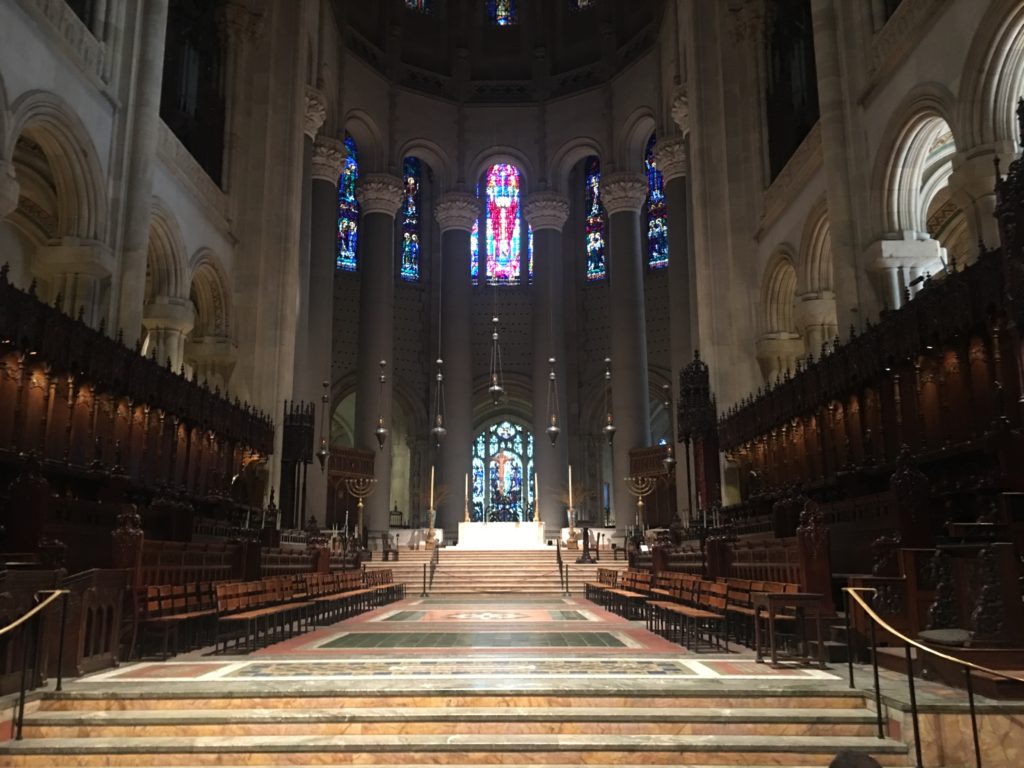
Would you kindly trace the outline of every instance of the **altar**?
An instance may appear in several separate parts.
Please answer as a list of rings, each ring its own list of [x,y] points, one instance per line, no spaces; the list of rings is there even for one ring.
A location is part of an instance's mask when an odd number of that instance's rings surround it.
[[[546,548],[545,529],[543,522],[534,522],[460,522],[457,549],[474,550],[525,550]]]

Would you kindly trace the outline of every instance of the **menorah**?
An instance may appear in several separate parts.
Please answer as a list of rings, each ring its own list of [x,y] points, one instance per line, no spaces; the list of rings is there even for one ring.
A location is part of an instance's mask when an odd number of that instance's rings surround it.
[[[376,478],[360,477],[358,478],[347,478],[345,481],[347,490],[349,494],[357,499],[357,520],[356,535],[357,541],[362,541],[362,535],[364,527],[364,499],[370,496],[375,490],[377,481]]]
[[[644,503],[643,498],[654,490],[656,482],[655,478],[647,476],[636,475],[626,477],[627,488],[631,494],[637,497],[636,526],[645,526],[644,511]]]

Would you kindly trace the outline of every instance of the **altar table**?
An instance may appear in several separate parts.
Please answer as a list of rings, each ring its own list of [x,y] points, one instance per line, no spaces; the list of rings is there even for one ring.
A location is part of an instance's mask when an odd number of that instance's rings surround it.
[[[526,550],[546,548],[545,528],[543,522],[531,522],[518,523],[512,522],[460,522],[458,543],[456,548],[470,550]]]

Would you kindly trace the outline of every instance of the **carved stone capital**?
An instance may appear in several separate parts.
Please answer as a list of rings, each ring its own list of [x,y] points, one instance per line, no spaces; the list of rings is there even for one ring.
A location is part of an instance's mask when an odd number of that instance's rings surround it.
[[[689,174],[689,165],[685,142],[681,137],[664,141],[659,141],[656,146],[655,159],[657,167],[661,172],[666,183],[670,182],[675,179],[684,177]]]
[[[625,211],[639,213],[646,199],[648,192],[648,187],[646,179],[642,174],[623,171],[610,173],[601,179],[601,197],[605,208],[609,216]]]
[[[435,206],[435,217],[438,222],[442,232],[453,229],[471,231],[474,223],[480,215],[480,204],[478,199],[472,194],[460,192],[451,192],[444,195]]]
[[[337,186],[345,162],[346,150],[344,143],[340,140],[324,136],[317,136],[314,141],[312,159],[312,180],[322,180]]]
[[[261,35],[263,29],[264,15],[252,12],[243,2],[235,0],[228,0],[221,9],[221,21],[223,30],[231,44],[239,45],[254,41]]]
[[[568,218],[570,209],[568,198],[554,191],[541,191],[530,194],[526,199],[524,207],[527,220],[535,231],[543,229],[553,229],[561,231]]]
[[[404,187],[400,178],[390,174],[368,174],[357,181],[356,196],[363,214],[381,213],[394,217],[400,207],[404,193]]]
[[[314,138],[326,119],[327,113],[327,104],[325,95],[320,91],[307,85],[305,99],[304,132],[310,139]]]
[[[186,335],[193,329],[195,320],[195,311],[191,300],[162,296],[153,299],[144,306],[143,315],[143,326],[148,330],[174,330]]]
[[[690,132],[690,115],[687,95],[685,87],[680,87],[675,90],[671,107],[671,115],[673,120],[684,136]]]
[[[16,180],[13,167],[9,164],[5,164],[0,167],[0,218],[6,217],[17,208],[20,192],[20,186]]]
[[[748,42],[757,45],[763,36],[766,23],[766,9],[763,0],[745,0],[740,6],[730,10],[728,26],[733,42],[740,44]]]

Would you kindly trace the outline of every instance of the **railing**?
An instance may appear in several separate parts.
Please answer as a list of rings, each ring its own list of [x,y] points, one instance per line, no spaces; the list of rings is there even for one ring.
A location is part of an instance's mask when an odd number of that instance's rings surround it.
[[[29,649],[31,644],[31,667],[33,671],[34,687],[41,683],[42,676],[39,671],[40,648],[43,644],[42,626],[43,612],[59,598],[62,598],[61,614],[58,647],[58,657],[56,690],[61,692],[63,679],[62,666],[59,661],[63,656],[69,590],[59,589],[40,591],[33,597],[38,603],[26,613],[0,630],[0,637],[21,629],[27,636],[23,635],[19,694],[14,723],[15,740],[21,740],[25,709],[26,693],[28,689]],[[42,594],[49,594],[45,599],[39,600]]]
[[[561,555],[561,543],[560,538],[556,538],[556,562],[559,574],[560,582],[560,587],[564,595],[568,595],[568,586],[567,582],[568,578],[567,569],[567,565],[565,564]]]
[[[989,668],[945,654],[910,638],[893,627],[880,617],[864,598],[865,594],[875,595],[877,590],[872,588],[844,587],[844,591],[848,598],[846,608],[846,625],[847,647],[852,648],[852,633],[849,598],[853,600],[870,620],[870,637],[877,720],[878,738],[884,738],[884,733],[876,637],[876,625],[904,644],[907,675],[917,768],[924,768],[923,763],[913,665],[912,648],[931,656],[953,664],[964,670],[969,707],[976,767],[982,768],[982,760],[971,671],[982,672],[999,678],[1024,684],[1024,678]],[[853,653],[847,655],[850,688],[854,687]]]
[[[435,573],[439,564],[439,554],[440,550],[438,546],[435,545],[432,554],[430,564],[428,592],[432,587]]]

